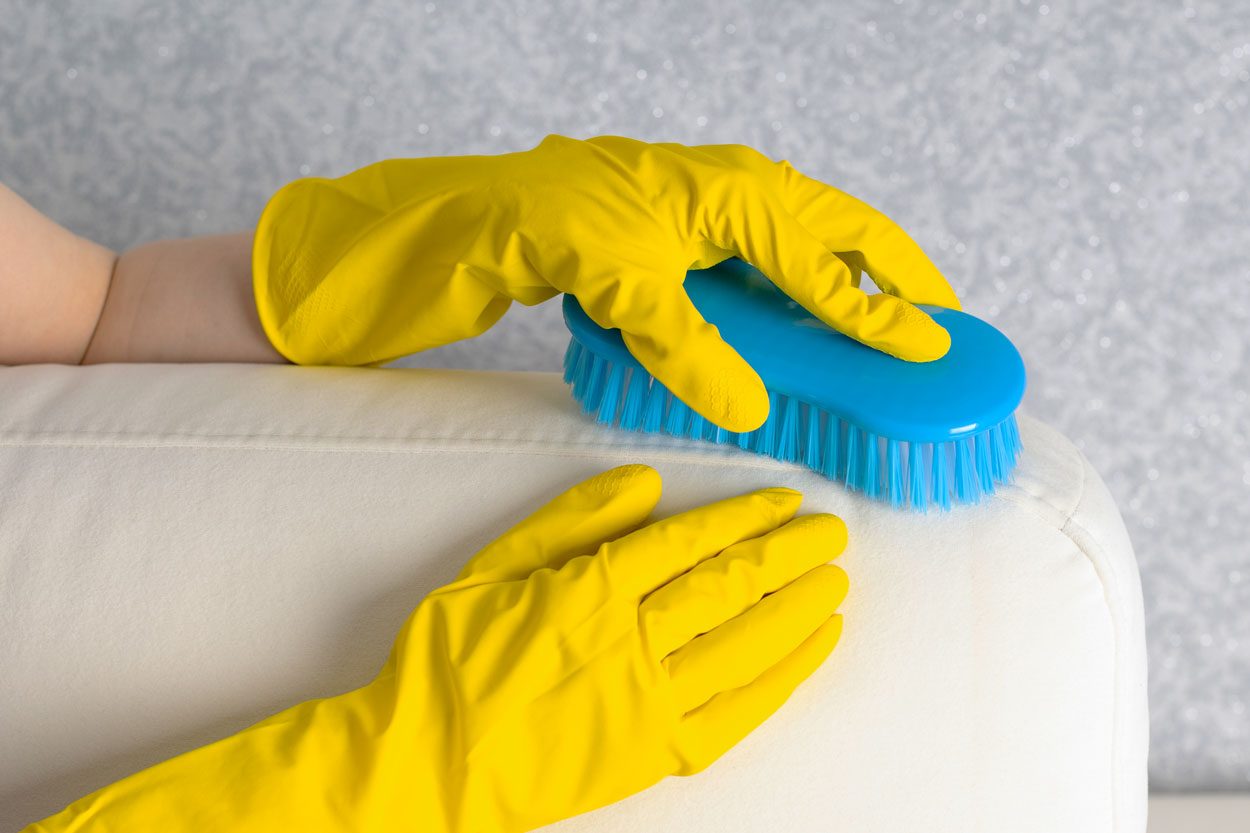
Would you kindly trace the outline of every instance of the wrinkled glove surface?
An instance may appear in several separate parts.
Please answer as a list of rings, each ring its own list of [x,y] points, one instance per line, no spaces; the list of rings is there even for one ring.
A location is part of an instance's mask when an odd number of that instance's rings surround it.
[[[670,775],[701,771],[777,709],[832,650],[842,630],[837,608],[847,589],[846,575],[828,562],[846,546],[846,526],[832,514],[795,515],[802,495],[789,489],[764,489],[694,509],[641,527],[661,495],[659,474],[638,465],[611,469],[564,492],[476,555],[454,581],[427,596],[405,622],[380,675],[357,691],[299,704],[220,741],[179,756],[103,788],[28,830],[32,833],[79,831],[272,833],[276,831],[421,831],[425,833],[501,833],[524,831],[617,801]]]
[[[686,273],[737,255],[757,267],[795,300],[839,332],[906,360],[927,361],[942,357],[950,346],[946,332],[912,304],[924,303],[959,308],[954,292],[914,241],[886,216],[860,201],[743,145],[688,146],[609,136],[580,140],[552,134],[530,150],[502,154],[384,160],[335,179],[305,178],[288,183],[270,199],[258,222],[253,252],[254,293],[263,328],[276,349],[295,364],[373,365],[482,333],[499,320],[514,300],[531,306],[562,292],[573,294],[597,325],[621,330],[627,347],[648,371],[705,418],[732,431],[755,430],[768,416],[768,399],[759,376],[698,313],[681,287]],[[865,271],[885,293],[868,295],[858,287]]]

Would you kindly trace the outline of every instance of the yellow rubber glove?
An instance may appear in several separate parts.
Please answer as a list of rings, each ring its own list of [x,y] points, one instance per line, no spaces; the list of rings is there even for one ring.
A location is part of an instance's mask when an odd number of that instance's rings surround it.
[[[383,160],[336,179],[308,178],[293,181],[274,194],[258,220],[253,253],[254,290],[262,326],[276,349],[296,364],[374,365],[483,332],[501,318],[513,300],[532,306],[562,292],[572,293],[597,325],[621,329],[626,345],[644,367],[697,412],[730,431],[755,430],[767,417],[768,399],[760,378],[699,314],[681,287],[686,273],[738,255],[755,266],[813,314],[853,338],[910,361],[939,359],[949,348],[949,335],[912,303],[959,307],[952,289],[916,244],[894,222],[860,201],[741,144],[693,147],[610,136],[579,140],[552,134],[530,150],[505,154]],[[887,293],[870,296],[859,289],[863,270]]]
[[[232,736],[149,768],[81,799],[28,831],[121,831],[146,833],[317,831],[469,833],[524,831],[617,801],[670,775],[702,770],[772,713],[833,649],[842,628],[836,610],[847,589],[846,575],[828,562],[844,548],[847,530],[839,518],[821,513],[794,518],[802,496],[791,489],[766,489],[711,504],[639,528],[660,498],[660,478],[653,469],[637,465],[611,469],[561,494],[475,556],[454,582],[431,593],[408,618],[379,677],[358,690],[292,707]]]

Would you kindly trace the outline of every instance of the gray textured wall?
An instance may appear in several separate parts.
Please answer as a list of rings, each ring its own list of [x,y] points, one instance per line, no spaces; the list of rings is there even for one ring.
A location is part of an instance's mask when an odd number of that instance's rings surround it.
[[[550,131],[580,137],[613,132],[654,140],[748,143],[871,202],[896,218],[926,248],[973,310],[1005,329],[1025,354],[1032,375],[1027,407],[1074,438],[1107,479],[1125,512],[1143,570],[1151,645],[1152,777],[1157,788],[1250,788],[1250,451],[1247,446],[1250,376],[1250,3],[1074,4],[1053,0],[943,4],[905,0],[835,4],[780,2],[489,2],[325,0],[321,2],[2,2],[0,13],[0,177],[53,217],[116,248],[162,236],[218,232],[248,226],[275,187],[302,174],[336,175],[385,156],[501,152],[531,147]],[[421,363],[555,369],[563,346],[556,305],[514,311],[487,337],[422,357]]]

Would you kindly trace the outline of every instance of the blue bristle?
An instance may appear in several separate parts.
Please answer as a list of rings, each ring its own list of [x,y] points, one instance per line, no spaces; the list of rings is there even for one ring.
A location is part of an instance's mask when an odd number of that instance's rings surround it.
[[[879,448],[878,435],[872,432],[865,432],[864,459],[864,489],[867,496],[877,498],[880,494],[879,465]]]
[[[988,435],[986,446],[989,453],[989,467],[992,480],[996,483],[1004,481],[1010,473],[1013,466],[1012,456],[1009,447],[1004,423],[1000,423],[984,433]]]
[[[787,462],[796,462],[799,458],[799,445],[798,418],[799,402],[788,397],[781,397],[779,403],[782,412],[780,416],[781,422],[777,438],[777,447],[773,456]]]
[[[1003,477],[1008,478],[1011,474],[1011,469],[1015,468],[1016,453],[1018,450],[1011,436],[1011,430],[1005,422],[1003,425]]]
[[[684,436],[691,412],[687,406],[674,396],[670,396],[670,402],[664,425],[664,431],[673,436]]]
[[[1020,442],[1016,420],[1015,421],[1014,415],[1003,421],[1002,425],[1004,440],[1004,444],[1008,455],[1007,457],[1009,466],[1013,465],[1017,460],[1020,449]]]
[[[892,506],[897,507],[903,505],[904,495],[904,484],[903,465],[899,440],[888,439],[886,448],[888,495]]]
[[[736,446],[789,462],[798,462],[873,498],[887,499],[895,508],[907,504],[921,512],[931,503],[946,511],[955,502],[970,503],[994,492],[997,485],[1007,479],[1020,456],[1021,440],[1014,415],[975,435],[936,444],[917,443],[883,437],[800,400],[769,391],[770,417],[755,431],[733,432],[717,426],[687,406],[643,369],[606,360],[575,339],[571,340],[563,358],[563,375],[583,409],[601,422],[617,424],[628,430],[661,431],[674,435]],[[932,448],[926,465],[925,447]]]
[[[806,403],[803,407],[806,420],[806,428],[803,445],[803,462],[807,467],[817,471],[821,471],[821,412],[818,408]]]
[[[580,403],[584,398],[589,379],[589,368],[593,358],[589,351],[579,347],[573,368],[571,384],[574,396]]]
[[[691,409],[689,419],[687,423],[685,436],[694,439],[703,439],[706,425],[706,418]]]
[[[776,453],[777,416],[779,405],[779,395],[769,391],[769,415],[763,424],[754,433],[751,449],[756,452],[771,456]]]
[[[626,368],[618,364],[605,362],[608,366],[600,403],[597,413],[597,421],[604,423],[614,423],[624,388]]]
[[[638,430],[642,424],[644,407],[647,400],[650,376],[645,371],[636,367],[630,370],[629,382],[624,396],[619,423],[622,428],[629,430]]]
[[[840,428],[841,420],[831,412],[827,417],[825,432],[825,440],[821,456],[820,471],[825,477],[835,480],[839,478],[840,448]]]
[[[844,481],[849,488],[862,489],[860,473],[861,441],[860,436],[862,432],[857,426],[847,423],[847,444],[845,477]]]
[[[577,364],[585,350],[576,339],[571,339],[564,357],[563,363],[564,373],[563,377],[566,384],[571,384],[577,373]]]
[[[911,506],[915,509],[923,511],[927,506],[926,474],[927,470],[924,464],[924,444],[911,442],[908,449],[909,487],[909,494]]]
[[[939,442],[933,444],[931,467],[932,474],[931,487],[931,498],[943,511],[950,508],[950,492],[948,480],[947,457],[947,443]]]
[[[956,497],[959,502],[975,502],[979,497],[973,462],[972,439],[969,437],[954,441],[955,451],[955,462],[954,477]]]
[[[645,432],[659,432],[663,425],[665,413],[665,407],[669,397],[669,391],[657,380],[653,380],[647,393],[645,407],[644,405],[641,428]],[[640,370],[636,370],[635,374],[645,378],[645,374]]]
[[[1008,468],[1008,453],[1006,449],[1003,433],[1003,427],[1001,423],[990,429],[991,461],[991,471],[995,480],[1002,480]]]
[[[582,399],[583,410],[588,414],[596,412],[599,406],[603,391],[606,361],[592,353],[588,353],[588,360],[584,375],[585,383]]]
[[[993,452],[991,440],[991,431],[987,430],[979,433],[976,437],[976,446],[975,459],[977,476],[981,492],[986,495],[994,493],[995,488],[992,467]]]

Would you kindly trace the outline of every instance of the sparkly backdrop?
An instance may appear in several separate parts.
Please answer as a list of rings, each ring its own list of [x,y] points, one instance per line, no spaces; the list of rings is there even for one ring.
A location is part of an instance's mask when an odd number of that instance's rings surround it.
[[[1104,475],[1123,509],[1143,570],[1150,644],[1153,784],[1159,788],[1250,788],[1250,454],[1247,444],[1250,330],[1250,3],[1085,4],[1016,0],[952,5],[905,0],[832,4],[781,2],[445,2],[271,0],[266,3],[49,2],[0,4],[0,177],[39,207],[77,231],[119,248],[157,237],[217,232],[247,227],[275,187],[302,174],[336,175],[385,156],[501,152],[531,147],[550,131],[581,137],[613,132],[652,140],[747,143],[879,206],[910,231],[954,283],[968,309],[992,320],[1019,344],[1031,371],[1027,408],[1071,436]],[[420,357],[422,365],[556,369],[564,343],[557,304],[515,310],[486,337]]]

